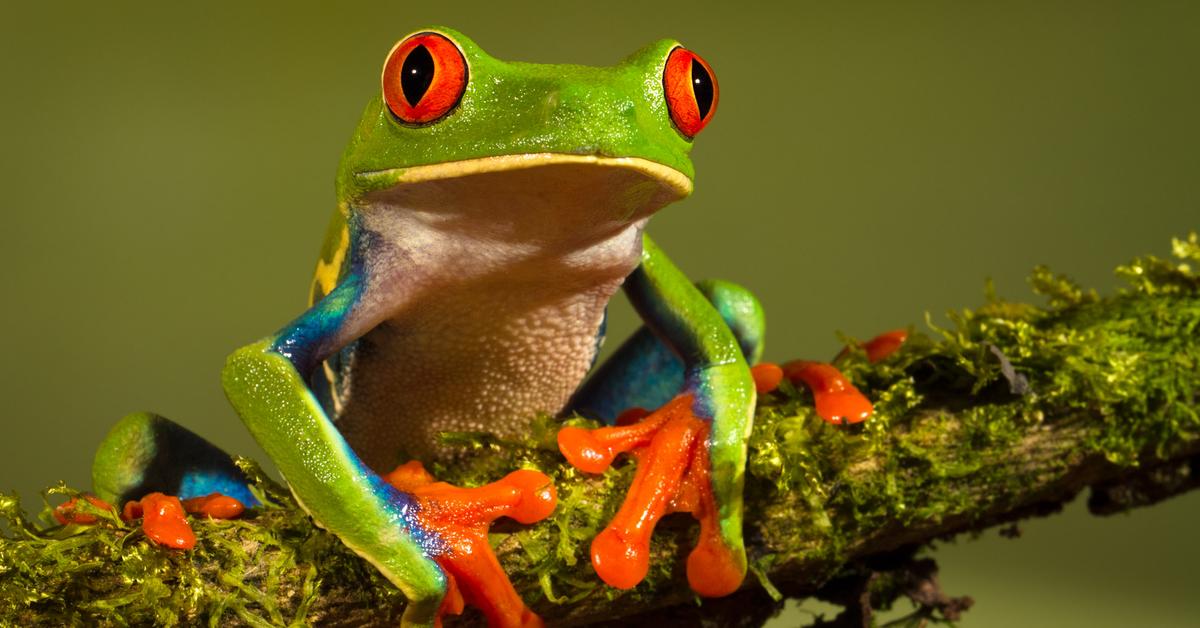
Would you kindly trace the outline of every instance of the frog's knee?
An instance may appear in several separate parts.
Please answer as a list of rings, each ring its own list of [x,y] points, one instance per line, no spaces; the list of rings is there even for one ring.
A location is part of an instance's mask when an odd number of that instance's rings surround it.
[[[228,399],[245,423],[251,424],[286,415],[287,408],[269,395],[282,395],[290,399],[295,395],[304,396],[308,389],[292,357],[273,346],[273,338],[268,338],[239,348],[228,356],[221,375],[222,386]]]
[[[705,280],[696,282],[696,286],[714,306],[733,332],[748,363],[755,364],[760,359],[764,346],[765,324],[765,313],[757,297],[749,290],[735,283],[721,280]]]

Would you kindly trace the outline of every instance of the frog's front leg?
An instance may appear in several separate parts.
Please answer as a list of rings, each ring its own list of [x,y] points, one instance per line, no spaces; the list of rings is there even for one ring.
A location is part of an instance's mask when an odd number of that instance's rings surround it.
[[[430,490],[426,482],[388,482],[366,466],[345,441],[307,385],[313,370],[328,356],[378,323],[360,303],[373,300],[362,298],[363,278],[352,273],[312,308],[275,335],[234,352],[228,360],[222,378],[227,395],[246,425],[286,478],[298,502],[321,525],[338,535],[349,547],[375,565],[410,601],[402,621],[407,625],[434,625],[441,613],[461,606],[461,596],[447,594],[456,584],[466,598],[483,608],[491,626],[527,626],[541,623],[516,594],[494,557],[481,559],[480,554],[491,551],[486,542],[487,524],[497,516],[509,516],[528,523],[548,515],[554,506],[553,488],[544,474],[531,480],[527,472],[473,492],[468,498],[451,490]],[[461,577],[447,578],[447,571]]]
[[[682,389],[669,402],[637,423],[590,430],[564,428],[558,435],[560,449],[573,465],[588,472],[603,472],[620,452],[633,451],[638,457],[638,470],[625,502],[611,523],[592,542],[592,562],[599,576],[613,587],[628,588],[640,582],[648,571],[649,539],[658,520],[670,511],[690,511],[701,522],[700,540],[688,559],[687,572],[693,591],[711,597],[726,595],[739,588],[747,568],[742,536],[742,493],[746,451],[756,396],[753,378],[739,342],[713,305],[647,236],[641,265],[625,282],[628,295],[649,328],[683,360],[684,372]]]
[[[612,424],[626,411],[635,408],[657,408],[663,406],[679,392],[684,382],[686,365],[648,326],[642,326],[621,344],[606,361],[601,364],[572,398],[565,413],[576,413]],[[694,282],[696,287],[713,306],[733,333],[748,364],[753,366],[759,363],[764,347],[765,316],[758,298],[745,287],[727,281],[710,279]]]

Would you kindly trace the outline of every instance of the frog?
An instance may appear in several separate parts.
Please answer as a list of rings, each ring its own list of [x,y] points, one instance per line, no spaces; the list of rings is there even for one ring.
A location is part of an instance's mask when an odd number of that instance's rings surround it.
[[[433,25],[401,37],[385,57],[380,80],[340,161],[335,182],[336,203],[309,291],[309,308],[272,334],[232,352],[221,374],[224,391],[235,411],[285,479],[299,506],[400,589],[408,600],[403,626],[430,626],[469,603],[480,608],[491,626],[537,626],[542,621],[520,600],[485,540],[489,524],[500,515],[533,524],[555,509],[554,483],[538,470],[518,469],[488,487],[458,488],[436,480],[421,463],[454,461],[455,452],[438,438],[445,431],[480,431],[505,439],[524,436],[538,414],[599,419],[601,428],[566,424],[556,433],[559,452],[584,473],[604,473],[624,451],[637,455],[636,475],[620,510],[590,544],[592,564],[601,581],[624,590],[637,585],[648,573],[650,537],[659,518],[673,511],[691,512],[700,522],[700,538],[686,563],[689,583],[703,597],[722,597],[740,588],[748,568],[742,535],[743,479],[757,390],[750,368],[762,357],[764,328],[763,306],[748,289],[729,281],[691,281],[645,231],[652,214],[691,195],[695,172],[688,153],[717,110],[719,91],[713,68],[697,54],[671,38],[651,43],[609,67],[499,61],[457,30]],[[189,499],[217,492],[256,505],[245,474],[230,456],[181,424],[143,412],[119,421],[102,444],[92,467],[98,497],[117,503],[155,490]],[[602,365],[595,364],[606,332],[608,303],[622,288],[643,323]]]

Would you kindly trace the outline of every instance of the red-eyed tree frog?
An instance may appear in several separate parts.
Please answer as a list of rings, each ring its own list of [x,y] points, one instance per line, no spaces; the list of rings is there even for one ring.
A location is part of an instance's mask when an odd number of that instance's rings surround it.
[[[521,469],[490,486],[462,490],[434,480],[415,462],[443,457],[437,434],[449,430],[479,430],[509,437],[523,433],[537,413],[592,415],[613,425],[598,429],[563,428],[557,442],[569,462],[587,472],[602,472],[621,451],[638,452],[637,475],[620,512],[590,546],[597,575],[613,587],[632,588],[646,575],[648,542],[657,520],[669,511],[690,511],[700,520],[701,537],[686,566],[690,583],[700,596],[724,596],[741,586],[747,567],[742,538],[743,473],[756,393],[750,367],[761,354],[764,318],[755,297],[727,281],[692,283],[643,232],[651,215],[692,192],[694,138],[713,118],[719,98],[716,76],[704,59],[671,39],[653,43],[611,67],[519,63],[496,60],[455,30],[435,26],[401,38],[384,60],[381,82],[342,158],[336,181],[337,203],[311,288],[310,308],[277,332],[231,354],[223,373],[224,391],[247,427],[281,471],[302,508],[375,566],[409,598],[404,624],[426,626],[467,603],[480,607],[493,626],[537,625],[541,621],[520,600],[485,542],[488,522],[500,515],[531,523],[553,512],[555,493],[545,474]],[[231,458],[176,423],[140,413],[118,423],[97,454],[93,477],[99,497],[116,502],[160,490],[186,499],[218,492],[255,503]],[[646,324],[586,380],[603,337],[607,303],[621,286]]]

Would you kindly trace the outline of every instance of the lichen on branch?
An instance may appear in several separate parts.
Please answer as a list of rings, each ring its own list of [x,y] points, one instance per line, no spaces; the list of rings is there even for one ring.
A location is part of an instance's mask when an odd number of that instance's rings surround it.
[[[1066,501],[1086,487],[1098,487],[1091,503],[1099,513],[1152,502],[1196,485],[1194,470],[1200,467],[1200,243],[1195,235],[1173,242],[1173,260],[1146,256],[1116,269],[1130,287],[1105,298],[1041,267],[1029,280],[1045,306],[1003,300],[990,293],[982,307],[950,314],[950,324],[912,333],[901,351],[874,365],[852,350],[839,366],[875,404],[875,416],[856,426],[830,426],[815,415],[808,392],[785,384],[759,400],[746,473],[746,535],[752,566],[746,596],[820,595],[833,599],[846,581],[860,587],[843,600],[859,617],[903,594],[923,599],[920,619],[943,619],[966,608],[962,601],[929,592],[932,571],[921,561],[893,560],[937,537],[1028,516]],[[40,524],[27,520],[15,495],[0,498],[0,518],[8,522],[0,541],[0,625],[142,624],[275,625],[388,625],[398,620],[404,598],[369,566],[299,511],[288,492],[244,460],[264,505],[238,521],[195,521],[198,549],[185,553],[154,547],[139,529],[110,516],[93,526],[53,526],[46,510]],[[687,517],[668,517],[654,537],[652,569],[645,582],[625,593],[603,586],[587,561],[590,540],[615,512],[632,477],[632,462],[591,477],[570,468],[557,453],[553,436],[564,421],[542,416],[527,439],[510,443],[485,434],[448,434],[446,441],[466,452],[454,464],[434,465],[434,475],[457,484],[480,486],[518,467],[535,468],[555,478],[561,504],[551,518],[532,526],[501,523],[489,537],[516,587],[536,610],[553,623],[585,624],[694,606],[681,562],[694,541],[695,527]],[[705,603],[698,612],[720,613],[721,603]],[[61,486],[53,494],[75,494]]]

